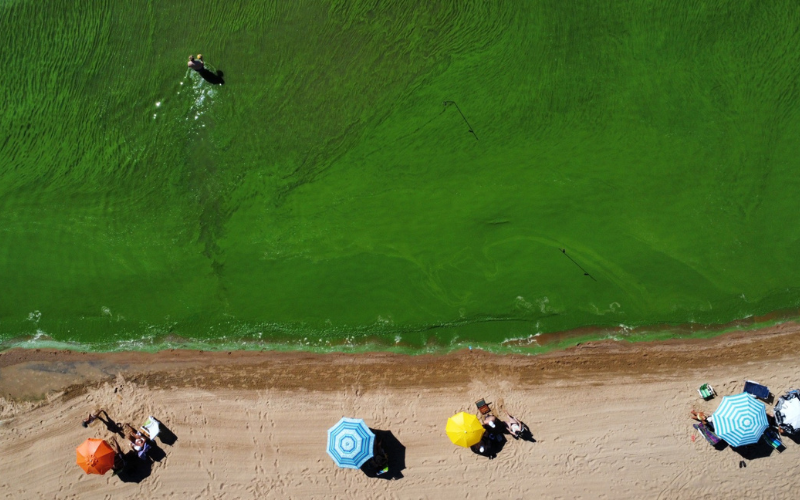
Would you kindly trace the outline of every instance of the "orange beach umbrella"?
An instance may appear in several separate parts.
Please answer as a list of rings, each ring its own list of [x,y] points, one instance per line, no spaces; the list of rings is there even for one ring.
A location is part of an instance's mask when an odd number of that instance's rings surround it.
[[[115,452],[105,440],[89,438],[76,449],[77,455],[77,464],[88,474],[104,474],[114,466]]]

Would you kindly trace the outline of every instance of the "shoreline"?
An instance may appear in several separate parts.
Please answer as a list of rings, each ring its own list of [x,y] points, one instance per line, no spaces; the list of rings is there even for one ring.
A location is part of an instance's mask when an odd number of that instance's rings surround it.
[[[800,309],[788,308],[718,324],[687,323],[675,324],[664,323],[634,327],[624,325],[612,326],[584,326],[567,330],[533,334],[528,336],[507,338],[500,342],[465,341],[448,345],[429,339],[425,345],[413,346],[400,342],[388,343],[371,334],[364,336],[361,343],[351,343],[343,339],[333,342],[289,340],[268,341],[244,338],[233,341],[210,339],[205,340],[188,338],[172,333],[160,335],[156,341],[154,337],[120,341],[116,344],[120,349],[101,343],[85,344],[56,341],[43,332],[21,336],[0,342],[0,353],[18,349],[90,352],[97,353],[140,352],[152,353],[177,350],[204,351],[221,351],[284,352],[322,354],[345,352],[355,354],[369,354],[379,352],[416,356],[421,355],[445,355],[472,347],[502,355],[511,354],[538,355],[568,349],[576,344],[609,340],[619,340],[629,342],[650,342],[668,339],[675,340],[708,339],[737,332],[753,332],[781,325],[800,322]],[[430,331],[461,326],[457,325],[442,325],[429,328]],[[503,324],[507,320],[493,320]],[[101,345],[100,351],[93,349]]]
[[[767,360],[782,353],[800,350],[800,323],[787,322],[755,330],[735,331],[708,338],[675,338],[666,340],[633,342],[610,340],[584,342],[570,348],[533,355],[523,354],[496,354],[481,350],[462,350],[445,354],[424,354],[412,355],[383,352],[345,353],[341,352],[315,353],[300,351],[214,351],[171,349],[152,353],[144,351],[106,352],[16,348],[0,352],[0,396],[9,400],[42,400],[49,394],[63,390],[79,391],[121,375],[159,387],[167,380],[178,386],[198,385],[199,376],[208,385],[216,380],[204,373],[214,371],[226,371],[229,385],[253,388],[277,387],[281,384],[297,389],[316,390],[336,390],[339,386],[333,381],[349,379],[344,374],[355,370],[363,376],[377,371],[380,375],[361,382],[367,386],[407,386],[399,382],[414,373],[418,384],[437,387],[447,383],[439,373],[444,367],[479,366],[485,369],[514,370],[520,378],[564,379],[603,375],[660,373],[678,366],[692,367],[729,365],[749,361]],[[237,373],[257,369],[273,377],[282,371],[293,376],[290,383],[286,376],[280,383],[252,383]],[[324,377],[326,383],[320,384],[304,371]],[[713,352],[725,348],[726,356],[718,356]]]

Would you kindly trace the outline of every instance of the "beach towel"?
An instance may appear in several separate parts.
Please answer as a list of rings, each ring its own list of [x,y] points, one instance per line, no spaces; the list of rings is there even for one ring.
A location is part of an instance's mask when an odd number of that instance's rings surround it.
[[[778,449],[782,446],[782,442],[778,432],[773,429],[767,429],[762,436],[763,440],[768,444],[774,448]]]
[[[714,434],[714,433],[710,431],[706,425],[702,423],[693,424],[693,427],[698,430],[709,443],[713,446],[715,446],[721,442],[721,439]]]

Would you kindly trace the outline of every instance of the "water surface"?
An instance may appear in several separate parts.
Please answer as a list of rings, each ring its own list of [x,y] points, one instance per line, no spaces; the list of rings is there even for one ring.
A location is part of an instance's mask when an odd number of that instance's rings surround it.
[[[781,309],[795,315],[800,304],[799,108],[800,58],[800,7],[797,2],[597,1],[418,2],[334,1],[77,2],[16,0],[0,4],[0,62],[4,110],[0,116],[0,341],[5,345],[63,342],[100,350],[174,345],[259,345],[335,349],[356,345],[417,351],[467,345],[499,346],[504,341],[585,327],[640,329],[655,325],[719,325]],[[210,68],[224,71],[225,85],[211,86],[186,67],[187,54],[202,52]]]

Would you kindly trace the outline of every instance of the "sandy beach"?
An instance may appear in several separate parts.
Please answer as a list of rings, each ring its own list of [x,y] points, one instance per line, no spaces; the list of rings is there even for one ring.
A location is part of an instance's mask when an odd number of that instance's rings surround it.
[[[158,353],[86,353],[38,350],[12,350],[0,353],[0,497],[7,498],[534,498],[789,498],[800,482],[796,472],[800,446],[787,438],[783,452],[742,454],[732,449],[715,450],[691,427],[690,409],[714,410],[724,395],[740,393],[746,378],[768,385],[775,396],[800,385],[800,326],[791,323],[758,331],[732,333],[709,340],[677,340],[650,343],[598,342],[540,356],[499,356],[475,351],[439,356],[407,356],[377,353],[316,355],[299,353],[167,351]],[[100,420],[83,429],[79,421],[95,408],[104,408],[115,422],[141,424],[149,414],[159,418],[177,438],[170,444],[160,442],[151,465],[125,477],[86,475],[75,463],[75,447],[88,437],[108,438],[112,434]],[[326,430],[344,416],[363,418],[371,428],[390,432],[406,450],[392,461],[405,467],[391,480],[370,477],[358,470],[338,469],[325,452]],[[474,401],[482,397],[504,407],[530,425],[536,442],[509,440],[494,461],[451,444],[444,431],[446,418],[459,411],[475,412]],[[720,396],[706,403],[699,398],[695,388],[705,381],[713,384]]]

